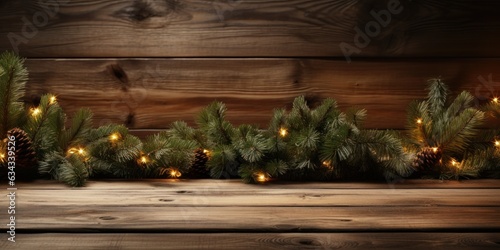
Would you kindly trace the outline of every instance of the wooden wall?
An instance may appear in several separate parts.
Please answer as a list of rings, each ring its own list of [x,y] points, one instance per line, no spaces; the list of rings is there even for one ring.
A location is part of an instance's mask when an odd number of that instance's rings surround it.
[[[237,125],[244,122],[266,125],[274,107],[288,107],[296,95],[305,95],[312,104],[326,97],[334,97],[342,109],[354,105],[368,109],[369,118],[367,128],[404,128],[406,106],[411,100],[426,97],[426,79],[441,76],[455,92],[469,90],[482,101],[500,94],[500,1],[492,0],[216,0],[1,0],[0,5],[0,50],[14,49],[27,58],[27,66],[30,71],[27,100],[35,103],[42,93],[56,93],[64,109],[70,113],[83,106],[93,109],[98,125],[111,121],[127,124],[130,128],[140,130],[163,129],[172,121],[181,119],[193,123],[195,114],[204,106],[214,100],[225,101],[229,109],[229,119]],[[391,13],[385,25],[372,26],[368,31],[373,35],[356,46],[357,27],[363,30],[377,20],[371,13]],[[348,63],[341,48],[354,50]]]

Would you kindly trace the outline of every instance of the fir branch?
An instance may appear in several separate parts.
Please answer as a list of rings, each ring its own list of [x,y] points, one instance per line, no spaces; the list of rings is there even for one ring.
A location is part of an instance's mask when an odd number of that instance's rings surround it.
[[[433,145],[434,143],[429,136],[432,132],[433,121],[430,115],[429,109],[429,105],[427,101],[423,101],[419,102],[415,101],[409,104],[408,109],[407,127],[409,131],[409,137],[411,142],[416,145],[425,146]]]
[[[209,140],[213,141],[214,143],[227,144],[225,145],[231,144],[232,140],[231,139],[234,133],[234,129],[232,125],[227,121],[225,119],[226,105],[220,102],[213,102],[201,111],[197,121],[200,127],[206,134]]]
[[[60,132],[59,142],[60,148],[64,151],[66,151],[68,147],[78,144],[83,143],[85,139],[88,135],[91,129],[92,123],[92,119],[93,113],[88,109],[79,109],[74,115],[72,121],[72,125],[67,130]]]
[[[372,158],[387,170],[402,176],[409,176],[412,170],[410,166],[410,155],[404,152],[404,149],[401,141],[396,133],[392,131],[372,130],[363,130],[359,137],[356,138],[356,145],[366,145],[369,149],[366,151],[370,153]]]
[[[353,128],[358,128],[362,126],[367,116],[367,111],[366,109],[350,108],[346,111],[346,122],[354,125]]]
[[[207,165],[210,170],[210,175],[214,178],[230,178],[237,175],[239,164],[237,160],[237,154],[232,146],[228,145],[217,145],[212,151],[212,155],[210,159],[207,163]]]
[[[496,118],[496,119],[500,119],[500,102],[497,97],[496,101],[492,101],[489,103],[481,107],[482,112],[483,111],[490,116]]]
[[[453,117],[457,116],[466,109],[471,108],[474,100],[474,98],[469,92],[465,91],[464,91],[460,93],[450,105],[448,108],[445,113],[445,117],[448,119],[452,119]]]
[[[267,139],[253,127],[248,125],[243,125],[238,128],[239,134],[237,141],[234,143],[240,154],[244,160],[250,163],[255,163],[261,161],[266,154],[268,149]]]
[[[75,155],[70,155],[65,162],[60,165],[59,179],[70,186],[75,187],[80,187],[84,186],[89,176],[89,172],[87,167],[85,163],[83,162],[81,158]]]
[[[269,132],[273,135],[277,137],[279,136],[279,133],[281,129],[286,129],[286,110],[284,109],[275,109],[273,113],[268,129]]]
[[[194,140],[195,138],[195,129],[194,129],[187,125],[187,123],[183,121],[177,121],[172,123],[168,132],[171,136],[181,139],[186,140]]]
[[[484,112],[471,108],[467,108],[469,109],[464,110],[460,115],[451,119],[446,127],[443,127],[442,136],[441,140],[439,141],[439,145],[442,145],[443,151],[452,153],[459,154],[467,149],[468,144],[478,132],[478,126],[482,123],[484,116]]]
[[[340,161],[346,160],[353,152],[352,144],[349,139],[350,133],[350,127],[348,124],[344,124],[344,125],[336,129],[329,130],[325,137],[325,141],[320,150],[320,160],[330,162],[333,164],[335,164]]]
[[[9,129],[19,126],[24,114],[24,103],[20,100],[25,94],[25,85],[28,79],[28,73],[24,65],[24,60],[19,57],[12,52],[5,52],[0,55],[0,72],[1,70],[0,79],[0,137],[5,137]]]
[[[51,95],[46,94],[41,97],[39,106],[35,109],[31,110],[31,114],[24,127],[24,129],[33,141],[39,158],[43,158],[44,154],[53,150],[57,150],[58,144],[58,136],[61,130],[57,130],[61,127],[61,120],[64,120],[62,111],[58,104],[50,102]]]
[[[318,129],[326,127],[329,121],[330,122],[333,118],[333,117],[337,115],[337,106],[336,101],[330,98],[323,100],[322,104],[310,112],[311,121],[311,125],[316,128]]]
[[[194,150],[198,147],[197,143],[191,140],[186,140],[170,136],[167,134],[157,134],[147,138],[142,151],[151,158],[151,164],[148,165],[152,170],[152,174],[156,176],[161,176],[171,170],[175,170],[183,173],[187,173],[192,164],[194,157]]]
[[[429,91],[428,95],[428,99],[430,110],[432,114],[432,119],[437,120],[439,115],[443,113],[449,92],[448,88],[441,79],[437,78],[438,79],[432,79],[428,81],[429,85],[428,89]]]

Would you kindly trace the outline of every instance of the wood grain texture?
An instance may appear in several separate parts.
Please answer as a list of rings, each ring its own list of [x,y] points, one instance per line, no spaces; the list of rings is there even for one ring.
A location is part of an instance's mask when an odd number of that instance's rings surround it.
[[[246,185],[236,180],[172,180],[108,181],[90,182],[87,188],[69,188],[51,181],[40,181],[32,183],[19,183],[16,193],[16,219],[17,241],[15,245],[8,243],[6,234],[0,235],[0,248],[17,249],[219,249],[400,249],[419,249],[432,247],[442,249],[497,249],[500,243],[500,205],[497,198],[500,193],[500,180],[445,181],[429,180],[416,180],[390,185],[379,183],[327,183],[260,185]],[[8,196],[0,196],[0,204],[6,204]]]
[[[247,189],[240,188],[240,183],[233,181],[202,180],[196,181],[159,181],[166,185],[158,185],[158,181],[144,182],[119,182],[99,183],[108,189],[89,188],[71,189],[61,186],[52,186],[51,182],[33,183],[29,189],[20,185],[16,195],[17,229],[22,230],[32,230],[50,232],[70,230],[77,231],[95,230],[105,232],[120,230],[126,232],[150,230],[169,232],[236,232],[240,231],[259,232],[362,231],[483,231],[500,231],[500,205],[497,199],[500,189],[494,188],[499,180],[481,180],[461,188],[439,189],[430,188],[438,181],[431,181],[429,187],[424,180],[418,189],[393,189],[386,187],[374,186],[362,189],[336,188],[337,184],[333,183],[327,188],[306,184],[299,184],[287,188],[283,186],[274,189],[269,186],[247,185]],[[458,182],[449,182],[441,185],[457,186]],[[8,196],[0,197],[0,203],[6,203]],[[478,189],[480,183],[482,187],[487,189]]]
[[[32,57],[249,57],[287,57],[291,56],[344,57],[340,44],[344,42],[354,45],[356,35],[355,26],[363,30],[375,19],[369,12],[387,10],[388,1],[370,0],[363,1],[353,0],[300,0],[282,1],[254,0],[250,1],[198,0],[177,1],[173,0],[96,0],[92,1],[78,0],[51,0],[47,1],[23,0],[3,0],[0,4],[0,23],[7,24],[0,26],[0,50],[18,47],[22,55]],[[483,57],[500,56],[500,36],[494,31],[500,29],[500,2],[493,0],[444,0],[440,1],[428,0],[413,1],[400,0],[403,12],[391,15],[391,21],[379,31],[374,28],[372,37],[367,45],[358,46],[359,52],[352,56],[373,57],[423,57],[446,56]],[[13,43],[9,40],[9,36],[16,37]]]
[[[96,232],[112,232],[118,230],[137,232],[150,230],[166,232],[236,232],[240,231],[263,232],[296,232],[327,231],[332,232],[361,231],[396,231],[400,232],[431,231],[500,231],[500,207],[318,207],[302,207],[298,206],[274,207],[199,207],[195,206],[179,207],[151,207],[141,206],[135,207],[124,202],[109,206],[80,206],[61,204],[54,206],[40,203],[36,206],[19,206],[16,211],[16,230],[32,230],[48,232],[63,232],[67,230],[82,232],[92,230]]]
[[[184,120],[193,125],[197,113],[205,106],[215,100],[226,102],[228,109],[228,119],[235,124],[252,123],[267,127],[274,108],[289,107],[296,96],[305,95],[309,103],[314,106],[327,96],[336,99],[341,109],[356,106],[368,109],[367,128],[391,128],[400,129],[405,127],[407,105],[413,100],[426,97],[427,79],[441,76],[455,94],[467,89],[480,100],[487,100],[500,93],[500,59],[384,60],[366,60],[349,64],[341,60],[299,59],[253,59],[41,59],[28,60],[26,64],[30,72],[30,80],[27,86],[27,100],[35,103],[41,94],[51,92],[58,95],[59,101],[66,112],[71,113],[84,106],[93,109],[97,126],[111,122],[122,123],[134,129],[164,129],[173,121]],[[498,121],[488,126],[499,126]]]
[[[350,190],[342,189],[257,189],[249,190],[221,188],[217,189],[204,189],[169,188],[171,189],[139,190],[130,189],[126,190],[77,190],[59,190],[55,191],[39,190],[18,190],[17,195],[22,198],[17,202],[20,207],[30,207],[39,205],[55,207],[59,205],[72,206],[89,209],[93,207],[113,207],[119,204],[135,207],[155,207],[159,209],[170,207],[195,207],[201,209],[208,207],[285,207],[289,206],[306,207],[432,207],[440,206],[463,207],[481,206],[485,207],[500,206],[500,189],[491,189],[483,190],[479,193],[475,190],[467,189],[463,190],[457,189],[363,189]],[[8,203],[8,197],[0,197],[0,202]]]
[[[113,249],[130,250],[143,249],[154,250],[167,249],[186,250],[201,249],[295,249],[299,250],[312,249],[411,249],[438,248],[444,250],[469,249],[498,249],[500,242],[500,233],[365,233],[243,233],[179,234],[158,234],[154,233],[142,234],[98,234],[51,233],[47,234],[23,234],[18,236],[18,242],[14,244],[8,243],[4,233],[0,239],[0,248],[5,249],[45,249],[62,250]]]

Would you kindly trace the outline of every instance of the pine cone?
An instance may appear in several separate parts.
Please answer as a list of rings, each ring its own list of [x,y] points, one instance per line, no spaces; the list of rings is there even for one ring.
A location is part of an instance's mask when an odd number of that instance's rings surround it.
[[[425,171],[423,172],[429,171],[431,172],[436,170],[436,166],[439,162],[441,160],[442,154],[441,150],[438,148],[425,147],[419,152],[418,152],[414,161],[411,166],[417,171]]]
[[[190,178],[210,178],[210,174],[208,168],[207,170],[206,164],[209,158],[206,150],[202,149],[197,149],[195,152],[195,159],[187,175],[189,179]]]
[[[19,128],[15,128],[8,131],[8,138],[14,136],[15,138],[15,164],[16,180],[30,180],[36,178],[38,175],[38,169],[37,164],[36,153],[32,142],[30,138],[25,131]]]

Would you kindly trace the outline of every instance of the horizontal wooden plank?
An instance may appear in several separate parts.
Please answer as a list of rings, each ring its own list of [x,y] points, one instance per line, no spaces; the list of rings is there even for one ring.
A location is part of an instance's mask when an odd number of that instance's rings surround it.
[[[88,190],[84,189],[76,190],[25,190],[21,189],[16,192],[17,204],[21,207],[30,207],[39,205],[48,206],[55,206],[62,205],[83,208],[111,206],[146,207],[155,207],[159,209],[163,207],[197,207],[201,209],[205,207],[304,207],[356,207],[360,206],[381,207],[409,206],[420,207],[447,206],[477,206],[481,207],[490,206],[500,207],[500,189],[488,189],[479,191],[475,189],[352,189],[253,189],[250,186],[250,190],[221,188],[217,189],[176,189],[136,190],[132,188],[125,190]],[[0,197],[0,203],[8,203],[9,196]]]
[[[36,57],[236,57],[340,56],[344,57],[343,49],[354,51],[353,56],[413,57],[446,56],[487,57],[500,55],[500,36],[493,31],[500,29],[500,2],[493,0],[444,0],[440,1],[426,0],[420,1],[400,0],[396,8],[388,7],[389,1],[369,0],[365,1],[349,0],[303,0],[281,1],[258,0],[248,1],[217,1],[195,0],[182,1],[96,0],[92,1],[78,0],[39,1],[23,0],[4,0],[0,6],[0,23],[9,24],[0,26],[0,50],[16,48],[25,56]],[[371,12],[389,14],[376,19]],[[359,33],[367,33],[366,40],[356,38]]]
[[[6,241],[6,234],[1,235],[0,248],[5,249],[49,249],[57,250],[118,249],[127,250],[146,249],[150,250],[163,249],[218,249],[295,249],[299,250],[308,249],[413,249],[436,248],[444,250],[469,249],[491,249],[499,247],[500,233],[265,233],[247,233],[184,234],[98,234],[50,233],[48,234],[22,234],[17,236],[16,244]]]
[[[205,106],[215,100],[226,102],[228,109],[228,119],[235,124],[253,123],[266,127],[274,108],[290,107],[295,96],[304,95],[313,106],[326,97],[336,98],[341,109],[357,105],[368,110],[367,128],[404,128],[406,120],[406,107],[412,100],[426,97],[427,79],[440,76],[448,83],[454,94],[466,89],[479,99],[487,100],[500,93],[499,59],[386,60],[370,60],[348,64],[341,60],[295,59],[107,59],[100,60],[70,59],[34,59],[26,61],[31,79],[27,87],[27,100],[36,102],[41,94],[51,92],[58,95],[59,102],[67,112],[71,113],[82,107],[90,107],[94,112],[97,125],[110,122],[123,123],[134,129],[166,128],[173,121],[184,120],[193,125],[197,113]],[[500,121],[487,123],[490,126],[500,126]]]
[[[79,206],[60,204],[56,206],[46,206],[40,203],[36,206],[16,206],[16,230],[32,230],[48,232],[62,232],[69,230],[76,232],[90,231],[99,232],[120,230],[124,232],[150,230],[166,232],[234,232],[241,231],[264,232],[312,232],[323,231],[334,232],[357,231],[419,231],[485,231],[500,231],[500,207],[194,207],[137,207],[124,204],[117,204],[113,206]]]
[[[67,189],[84,190],[162,190],[166,191],[174,189],[177,190],[226,190],[245,190],[252,192],[260,190],[277,189],[305,189],[317,190],[324,189],[349,189],[353,190],[360,189],[418,189],[500,189],[500,180],[496,179],[488,179],[466,180],[459,181],[453,180],[413,179],[402,179],[385,182],[329,182],[319,183],[311,182],[307,183],[299,182],[274,182],[262,185],[254,185],[246,184],[238,179],[227,180],[207,179],[151,179],[129,180],[116,180],[90,180],[84,188],[71,188],[59,182],[51,180],[38,180],[31,182],[16,182],[16,187],[20,190],[69,190]],[[0,189],[4,189],[8,188],[7,183],[0,183]]]

